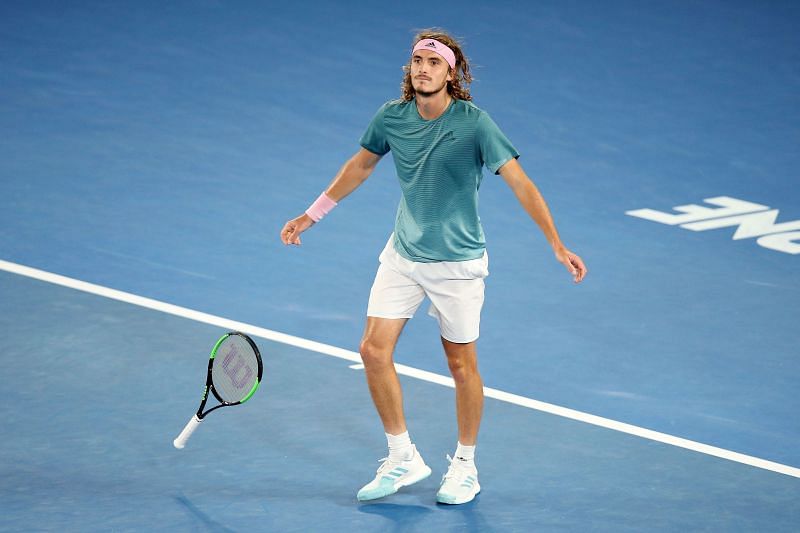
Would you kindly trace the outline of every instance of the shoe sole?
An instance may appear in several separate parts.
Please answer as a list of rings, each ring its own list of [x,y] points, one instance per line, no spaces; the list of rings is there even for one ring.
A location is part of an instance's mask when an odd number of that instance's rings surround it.
[[[368,494],[358,494],[356,498],[360,501],[369,501],[385,497],[395,493],[401,488],[412,485],[427,478],[431,475],[432,470],[426,465],[424,470],[415,477],[412,477],[402,480],[388,488],[388,491],[384,491],[377,489],[375,491]]]
[[[443,495],[437,494],[437,502],[442,504],[451,505],[458,505],[470,502],[480,493],[480,488],[479,486],[477,491],[476,491],[467,498],[462,500],[459,500],[454,497]]]

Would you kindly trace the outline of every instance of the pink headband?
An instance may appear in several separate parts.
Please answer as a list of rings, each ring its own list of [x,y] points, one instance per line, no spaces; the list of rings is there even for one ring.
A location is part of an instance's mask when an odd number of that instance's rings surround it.
[[[413,47],[412,54],[418,50],[423,49],[432,51],[444,58],[451,68],[455,68],[456,64],[455,54],[450,48],[438,40],[432,39],[422,39]]]

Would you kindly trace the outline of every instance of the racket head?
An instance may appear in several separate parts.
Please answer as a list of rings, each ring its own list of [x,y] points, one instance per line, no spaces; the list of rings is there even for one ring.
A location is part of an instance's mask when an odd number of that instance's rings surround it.
[[[224,405],[234,405],[243,403],[250,399],[259,387],[263,373],[263,366],[259,350],[254,341],[244,333],[238,332],[228,332],[218,340],[211,353],[209,365],[209,373],[210,389],[213,395]]]

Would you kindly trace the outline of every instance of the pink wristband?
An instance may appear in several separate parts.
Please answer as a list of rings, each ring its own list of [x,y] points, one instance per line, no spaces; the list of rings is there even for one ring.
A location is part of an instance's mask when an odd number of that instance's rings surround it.
[[[318,222],[320,220],[337,206],[337,202],[328,197],[324,191],[311,206],[305,212],[314,222]]]

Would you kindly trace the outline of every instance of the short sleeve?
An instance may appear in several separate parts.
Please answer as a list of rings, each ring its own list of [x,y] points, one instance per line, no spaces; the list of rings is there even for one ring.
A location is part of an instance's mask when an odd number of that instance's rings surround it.
[[[389,152],[390,148],[386,136],[384,124],[384,112],[387,104],[384,104],[375,114],[359,142],[362,147],[375,154],[382,156]]]
[[[506,163],[512,159],[519,157],[519,153],[487,113],[481,112],[478,118],[477,126],[477,138],[482,162],[492,173],[497,174],[499,169]]]

